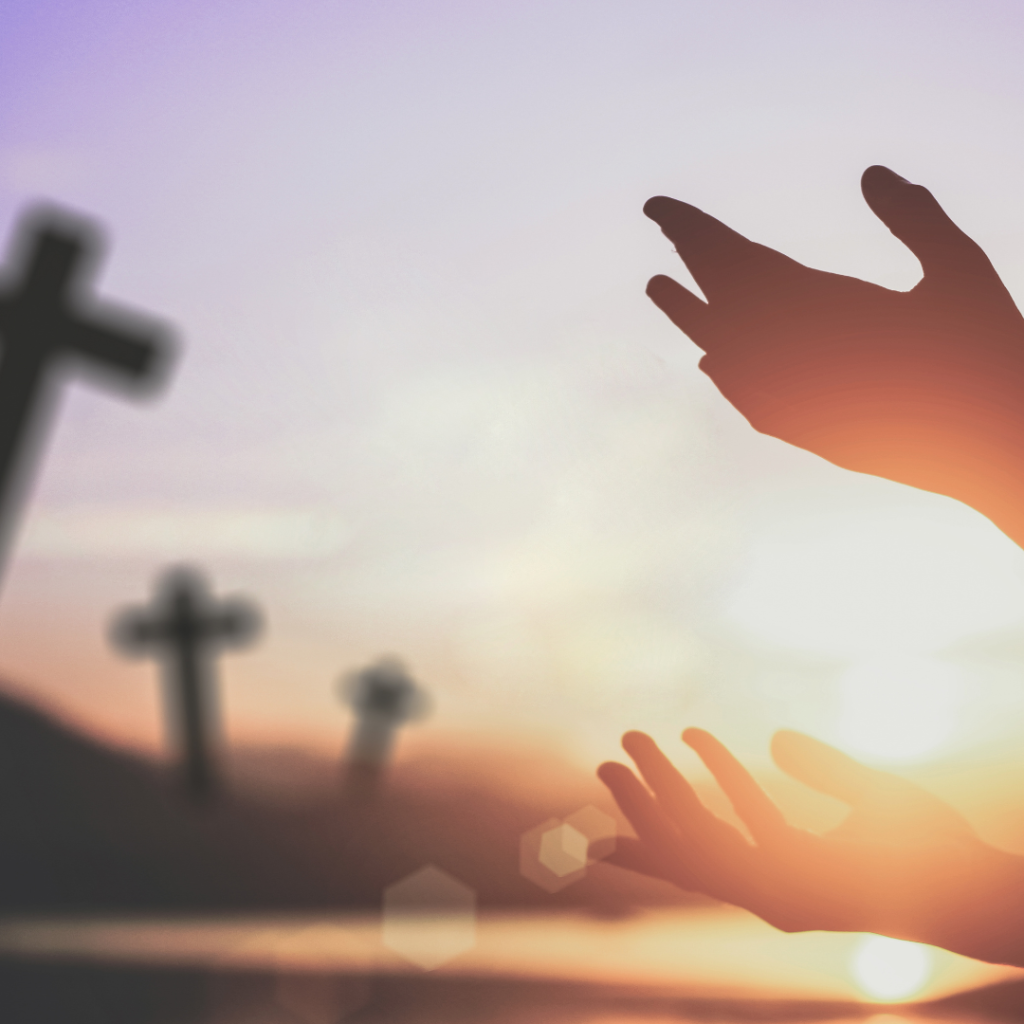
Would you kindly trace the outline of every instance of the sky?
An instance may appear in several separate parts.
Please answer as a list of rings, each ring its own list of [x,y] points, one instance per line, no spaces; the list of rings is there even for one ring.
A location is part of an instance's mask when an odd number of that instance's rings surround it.
[[[1018,57],[1024,14],[1016,2],[742,2],[434,2],[5,0],[0,22],[0,235],[37,201],[51,201],[103,224],[108,244],[95,293],[174,324],[177,361],[164,393],[140,402],[69,377],[0,593],[0,672],[10,687],[110,741],[151,751],[164,749],[156,663],[126,660],[107,639],[116,609],[150,600],[158,572],[181,561],[203,566],[217,594],[244,594],[261,604],[268,627],[258,645],[221,658],[221,704],[230,743],[290,743],[337,753],[351,723],[336,680],[388,652],[400,656],[434,699],[421,736],[538,736],[586,764],[612,754],[624,728],[646,728],[671,747],[684,725],[708,726],[755,764],[778,726],[802,728],[877,763],[911,763],[1018,746],[1024,722],[1024,554],[983,517],[951,500],[849,472],[755,432],[696,367],[699,353],[643,296],[653,273],[691,280],[642,206],[651,194],[675,195],[804,263],[907,290],[920,276],[916,261],[871,214],[858,192],[861,171],[878,162],[927,187],[988,253],[1019,304],[1024,298],[1024,69]]]

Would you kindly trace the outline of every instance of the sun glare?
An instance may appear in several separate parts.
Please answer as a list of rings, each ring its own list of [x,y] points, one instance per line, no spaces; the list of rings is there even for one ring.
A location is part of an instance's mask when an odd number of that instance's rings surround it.
[[[757,529],[748,567],[730,602],[729,617],[748,632],[776,644],[832,657],[872,657],[884,652],[931,653],[961,637],[1005,625],[1024,616],[1024,580],[1020,574],[1021,554],[1011,542],[975,513],[951,503],[920,508],[916,504],[854,511],[822,511],[815,515],[784,512],[768,516]]]
[[[920,944],[876,935],[866,935],[856,946],[851,965],[853,976],[860,989],[871,998],[882,1001],[907,999],[920,992],[931,976],[933,968],[931,949]]]
[[[930,658],[911,656],[890,656],[862,661],[847,670],[839,681],[840,697],[837,739],[840,745],[852,753],[888,761],[908,761],[936,751],[954,732],[966,694],[960,671],[952,665]]]

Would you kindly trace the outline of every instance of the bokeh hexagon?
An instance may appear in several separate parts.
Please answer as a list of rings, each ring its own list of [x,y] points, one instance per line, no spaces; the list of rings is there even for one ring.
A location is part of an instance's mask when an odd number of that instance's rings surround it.
[[[473,889],[434,865],[427,865],[385,889],[383,903],[383,943],[396,953],[425,970],[433,970],[475,945],[476,919],[476,895]]]
[[[575,860],[576,868],[559,873],[550,866],[551,860],[559,869],[566,868],[573,853],[566,854],[563,842],[565,823],[552,817],[522,834],[520,838],[520,874],[549,893],[554,893],[583,878],[586,873],[586,840],[577,830],[571,829],[583,842],[583,857]],[[575,848],[580,849],[578,839]],[[569,849],[573,849],[572,839]]]
[[[598,861],[610,855],[615,850],[618,831],[615,819],[591,805],[587,805],[565,818],[565,823],[587,838],[589,846],[588,858],[590,862]]]
[[[587,861],[588,840],[585,836],[570,825],[562,823],[542,833],[538,854],[538,861],[560,878],[586,867]]]

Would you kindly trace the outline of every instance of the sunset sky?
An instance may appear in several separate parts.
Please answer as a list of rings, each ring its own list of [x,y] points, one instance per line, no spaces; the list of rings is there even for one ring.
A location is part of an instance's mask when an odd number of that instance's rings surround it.
[[[678,196],[804,263],[906,290],[918,279],[919,265],[873,216],[859,194],[860,172],[878,162],[927,187],[989,254],[1018,303],[1024,300],[1024,10],[1018,2],[917,0],[430,3],[7,0],[0,11],[0,232],[8,239],[21,211],[43,198],[100,220],[110,237],[98,294],[173,322],[181,351],[166,392],[140,403],[80,381],[68,384],[0,597],[0,671],[16,690],[121,743],[153,749],[162,743],[155,665],[125,660],[108,645],[108,621],[118,607],[147,600],[160,567],[184,560],[206,567],[218,593],[245,593],[263,605],[268,629],[258,646],[224,658],[222,698],[230,738],[338,749],[349,726],[334,681],[385,652],[399,654],[434,697],[434,715],[417,730],[541,736],[586,763],[614,753],[622,729],[644,727],[669,744],[685,724],[709,726],[756,764],[774,727],[799,727],[882,764],[1019,746],[1024,729],[1024,554],[983,518],[953,501],[850,473],[753,431],[697,368],[698,350],[644,298],[644,281],[657,272],[689,280],[668,242],[640,210],[651,194]]]

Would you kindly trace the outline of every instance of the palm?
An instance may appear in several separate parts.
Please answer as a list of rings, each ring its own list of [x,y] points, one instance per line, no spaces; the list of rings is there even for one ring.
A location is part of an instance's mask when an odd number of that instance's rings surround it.
[[[706,303],[666,276],[653,278],[647,292],[661,309],[706,352],[700,366],[757,429],[825,457],[836,464],[957,497],[1000,519],[1008,482],[1017,480],[1024,441],[1024,370],[1024,321],[983,251],[950,221],[928,192],[877,166],[864,173],[863,193],[874,210],[921,260],[925,277],[911,292],[896,292],[860,280],[810,269],[767,247],[752,242],[692,206],[660,196],[644,208],[670,238],[706,296]]]
[[[601,775],[640,837],[622,842],[614,862],[749,909],[784,931],[825,930],[870,931],[941,945],[966,954],[1004,962],[1018,955],[991,938],[1021,869],[1018,861],[981,843],[958,813],[924,790],[900,778],[863,766],[832,748],[797,733],[778,733],[772,750],[777,762],[791,775],[852,805],[851,813],[838,828],[821,837],[791,827],[742,766],[709,734],[690,729],[684,736],[711,769],[754,839],[753,845],[739,831],[711,814],[649,738],[634,732],[624,741],[650,791],[622,765],[603,765]]]

